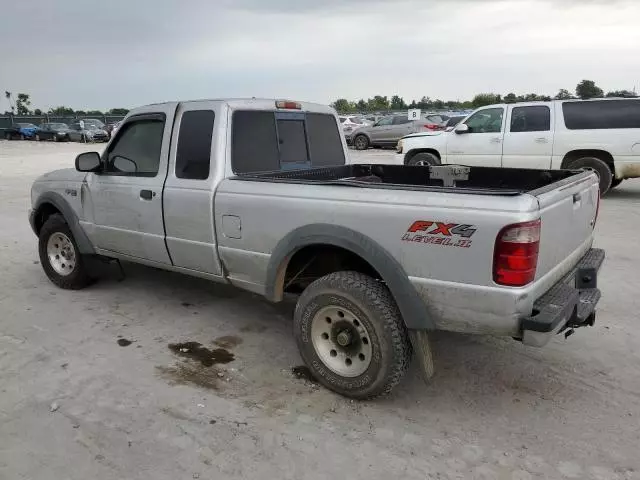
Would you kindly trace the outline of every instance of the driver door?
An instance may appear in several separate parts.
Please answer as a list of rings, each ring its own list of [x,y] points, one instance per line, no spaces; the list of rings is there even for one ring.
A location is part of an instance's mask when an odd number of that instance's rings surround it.
[[[171,122],[166,122],[167,115],[171,118],[171,112],[162,112],[163,106],[159,106],[158,111],[131,116],[122,125],[102,156],[103,167],[101,173],[88,173],[83,186],[91,203],[86,207],[92,210],[93,225],[87,229],[93,244],[106,254],[111,252],[165,264],[172,264],[166,248],[162,206],[163,186],[166,177],[171,128]]]
[[[503,142],[505,121],[504,107],[491,107],[477,111],[464,122],[468,127],[468,133],[457,133],[457,128],[448,134],[446,163],[473,166],[502,167]]]

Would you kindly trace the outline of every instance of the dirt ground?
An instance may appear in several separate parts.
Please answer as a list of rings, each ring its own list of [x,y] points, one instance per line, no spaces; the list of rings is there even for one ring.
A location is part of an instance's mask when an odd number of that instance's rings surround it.
[[[48,282],[37,259],[36,240],[27,222],[30,183],[43,172],[72,165],[76,153],[87,150],[85,145],[0,141],[0,381],[0,479],[52,480],[153,479],[382,479],[469,478],[526,480],[531,478],[640,479],[640,313],[638,235],[640,227],[640,181],[626,181],[603,200],[597,228],[597,245],[607,250],[607,259],[598,281],[603,294],[595,327],[581,330],[567,340],[560,336],[543,349],[528,348],[512,340],[441,333],[433,335],[437,375],[427,387],[414,368],[389,398],[363,403],[346,400],[293,373],[301,362],[291,335],[291,304],[273,306],[258,297],[232,288],[126,263],[124,280],[115,268],[101,281],[84,291],[63,291]],[[390,158],[392,150],[353,154],[360,160]]]

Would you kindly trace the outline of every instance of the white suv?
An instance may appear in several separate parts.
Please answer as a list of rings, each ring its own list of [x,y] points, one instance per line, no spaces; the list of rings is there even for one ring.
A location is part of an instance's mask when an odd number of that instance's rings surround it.
[[[601,193],[620,184],[624,179],[640,177],[640,98],[606,99],[557,101],[493,105],[477,109],[451,131],[422,132],[405,136],[397,144],[398,162],[410,165],[455,164],[482,166],[541,169],[592,168],[599,174]]]

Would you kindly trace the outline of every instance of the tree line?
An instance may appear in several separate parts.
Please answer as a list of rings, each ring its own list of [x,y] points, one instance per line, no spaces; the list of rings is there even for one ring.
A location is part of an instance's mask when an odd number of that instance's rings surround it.
[[[5,90],[5,97],[9,103],[10,107],[10,111],[5,111],[4,115],[16,115],[25,116],[32,115],[39,116],[47,114],[54,116],[66,116],[89,115],[97,116],[112,115],[124,116],[130,111],[125,108],[113,108],[104,112],[99,110],[75,110],[69,107],[63,106],[52,108],[45,112],[38,108],[31,110],[31,106],[30,95],[25,93],[18,93],[14,98],[13,93]]]
[[[565,89],[560,89],[554,97],[532,93],[521,95],[510,93],[503,96],[495,93],[481,93],[474,96],[472,100],[458,101],[444,101],[439,99],[433,100],[424,95],[419,101],[413,100],[409,104],[400,96],[394,95],[390,98],[386,96],[377,95],[366,100],[351,101],[345,98],[338,99],[331,104],[338,112],[343,113],[370,112],[413,109],[430,110],[458,110],[473,109],[492,104],[540,101],[562,100],[579,98],[583,99],[611,97],[633,98],[637,96],[635,91],[623,90],[614,90],[606,93],[591,80],[583,80],[575,86],[575,95]]]

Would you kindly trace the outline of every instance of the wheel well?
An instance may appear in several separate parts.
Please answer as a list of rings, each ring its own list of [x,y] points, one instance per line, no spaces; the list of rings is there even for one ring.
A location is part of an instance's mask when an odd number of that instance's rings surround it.
[[[295,252],[286,264],[280,285],[276,286],[276,291],[292,293],[300,293],[310,284],[317,279],[334,272],[341,271],[356,271],[377,279],[381,279],[381,275],[364,259],[351,251],[344,248],[325,244],[316,244],[306,246]]]
[[[404,161],[405,165],[408,163],[411,158],[420,153],[430,153],[435,155],[441,161],[441,157],[438,151],[434,149],[424,148],[420,148],[422,149],[415,149],[408,152],[405,156]]]
[[[612,156],[609,152],[602,150],[595,150],[585,149],[583,150],[575,150],[570,152],[565,155],[561,164],[561,169],[568,168],[568,165],[573,161],[583,157],[595,157],[600,159],[604,161],[609,167],[613,175],[615,176],[614,160]]]
[[[43,203],[38,209],[35,215],[34,220],[34,226],[38,235],[42,227],[49,217],[54,214],[62,214],[55,206],[50,203]]]

